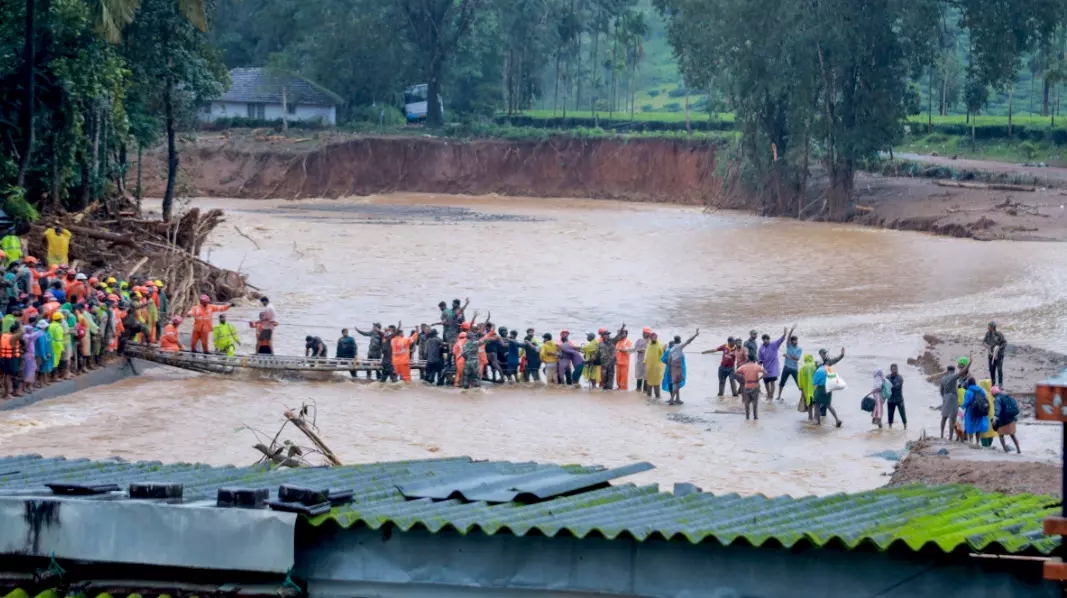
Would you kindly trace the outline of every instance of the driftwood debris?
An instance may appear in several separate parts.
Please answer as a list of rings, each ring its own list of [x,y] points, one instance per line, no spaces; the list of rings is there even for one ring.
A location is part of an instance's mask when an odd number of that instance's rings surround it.
[[[44,255],[43,231],[54,226],[62,226],[71,232],[70,254],[92,272],[127,272],[165,281],[169,302],[174,313],[183,313],[195,304],[199,295],[208,294],[215,301],[226,302],[248,296],[250,291],[244,276],[239,273],[219,268],[200,258],[200,252],[209,235],[224,219],[223,211],[192,208],[182,213],[169,222],[148,218],[138,212],[133,212],[133,217],[123,217],[128,212],[96,203],[76,214],[49,214],[32,227],[28,238],[31,254]]]
[[[1026,192],[1036,192],[1036,187],[1032,186],[998,183],[975,183],[965,182],[943,179],[938,179],[934,181],[935,185],[953,188],[961,188],[983,190],[996,190]]]
[[[319,450],[331,465],[338,466],[342,465],[341,461],[335,455],[327,446],[304,418],[306,409],[302,409],[299,415],[295,414],[290,410],[286,410],[285,415],[286,419],[304,433]]]
[[[308,457],[318,454],[326,461],[325,466],[342,466],[341,461],[320,437],[314,421],[315,405],[304,404],[298,411],[286,409],[284,413],[285,420],[269,442],[262,442],[267,436],[254,429],[246,427],[261,440],[252,447],[262,455],[257,463],[271,463],[277,466],[294,468],[299,467],[311,467],[316,465],[308,460]],[[313,448],[304,448],[287,439],[280,440],[282,433],[290,423],[303,433],[313,443]],[[311,414],[312,419],[308,419]]]

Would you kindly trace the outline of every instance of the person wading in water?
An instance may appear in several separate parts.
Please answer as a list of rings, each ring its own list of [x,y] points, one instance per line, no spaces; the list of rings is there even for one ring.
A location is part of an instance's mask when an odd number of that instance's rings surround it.
[[[674,342],[668,351],[666,356],[667,366],[671,381],[669,405],[681,405],[683,402],[680,397],[680,391],[685,381],[685,364],[684,349],[694,340],[699,336],[699,329],[696,329],[695,334],[683,343],[680,336],[674,336]]]

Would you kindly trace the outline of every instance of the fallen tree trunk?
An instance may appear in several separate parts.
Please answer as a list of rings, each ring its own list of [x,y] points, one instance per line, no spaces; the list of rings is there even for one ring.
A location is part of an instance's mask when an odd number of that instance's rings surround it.
[[[284,447],[279,447],[276,451],[272,452],[263,443],[257,443],[253,447],[262,453],[268,459],[275,464],[281,466],[293,468],[299,468],[303,466],[301,462],[282,455]]]

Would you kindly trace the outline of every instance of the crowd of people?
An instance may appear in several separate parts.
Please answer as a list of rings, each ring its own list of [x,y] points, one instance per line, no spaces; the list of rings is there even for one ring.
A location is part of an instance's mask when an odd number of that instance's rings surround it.
[[[520,339],[519,330],[493,324],[491,314],[479,324],[477,312],[467,321],[468,300],[463,304],[457,299],[450,304],[439,302],[440,320],[405,332],[402,321],[392,326],[373,323],[367,331],[355,326],[354,333],[369,338],[366,359],[378,365],[366,377],[384,382],[412,381],[412,360],[422,360],[420,380],[428,384],[469,388],[489,383],[541,383],[566,386],[629,390],[632,368],[636,391],[658,399],[666,392],[669,406],[683,404],[681,393],[687,377],[686,348],[699,336],[699,329],[688,340],[676,335],[664,345],[656,332],[646,326],[634,341],[624,323],[614,332],[606,328],[587,333],[584,341],[573,339],[569,330],[539,334],[530,327]],[[718,370],[718,396],[723,399],[728,384],[733,397],[740,398],[747,419],[759,420],[759,397],[779,401],[790,380],[800,392],[797,409],[817,426],[829,415],[838,428],[844,424],[833,403],[833,393],[846,387],[833,367],[845,357],[844,347],[835,357],[826,349],[818,349],[817,358],[801,349],[794,325],[776,339],[752,329],[747,339],[729,337],[724,344],[702,353],[722,355]],[[983,390],[969,373],[969,358],[961,358],[942,378],[942,430],[951,421],[950,433],[979,442],[991,430],[1012,438],[1018,451],[1015,429],[1018,403],[995,385],[998,378],[1003,385],[1003,363],[1006,340],[991,321],[985,339],[993,388]],[[880,367],[873,372],[873,385],[859,405],[870,414],[872,426],[893,428],[897,420],[907,430],[903,377],[896,364],[890,364],[888,376]],[[207,337],[213,337],[215,352],[234,355],[241,342],[236,327],[226,319],[227,304],[214,304],[204,295],[188,315],[195,318],[192,347],[207,352]],[[273,331],[278,324],[274,308],[266,296],[255,327],[257,353],[273,353]],[[358,360],[358,342],[346,327],[336,343],[336,358]],[[184,350],[176,332],[182,318],[176,316],[162,333],[163,350]],[[329,357],[328,345],[321,337],[305,336],[306,357]],[[219,325],[212,326],[212,316],[219,312]]]
[[[99,367],[122,352],[124,343],[130,340],[153,343],[161,332],[161,314],[167,314],[168,303],[164,282],[145,277],[86,272],[68,264],[71,232],[61,227],[48,228],[43,235],[47,250],[44,259],[29,255],[24,235],[27,228],[10,228],[0,240],[0,258],[5,268],[0,282],[0,369],[4,399],[20,396]]]

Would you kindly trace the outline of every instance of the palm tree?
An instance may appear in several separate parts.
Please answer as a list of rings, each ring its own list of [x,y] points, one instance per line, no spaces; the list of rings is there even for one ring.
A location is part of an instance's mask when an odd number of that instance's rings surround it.
[[[121,39],[121,34],[124,27],[132,22],[140,5],[140,0],[95,0],[94,11],[96,29],[101,36],[111,43],[119,43]],[[189,22],[200,30],[205,31],[207,26],[206,17],[206,5],[205,0],[176,0],[176,5],[179,11]]]
[[[31,162],[34,143],[34,114],[36,66],[36,0],[26,0],[24,40],[24,99],[21,107],[20,122],[24,130],[23,145],[16,182],[17,186],[24,187],[26,173]],[[92,0],[95,26],[99,34],[110,43],[118,43],[121,39],[122,29],[134,19],[141,0]],[[203,32],[207,28],[205,0],[175,0],[179,12],[193,25]]]

